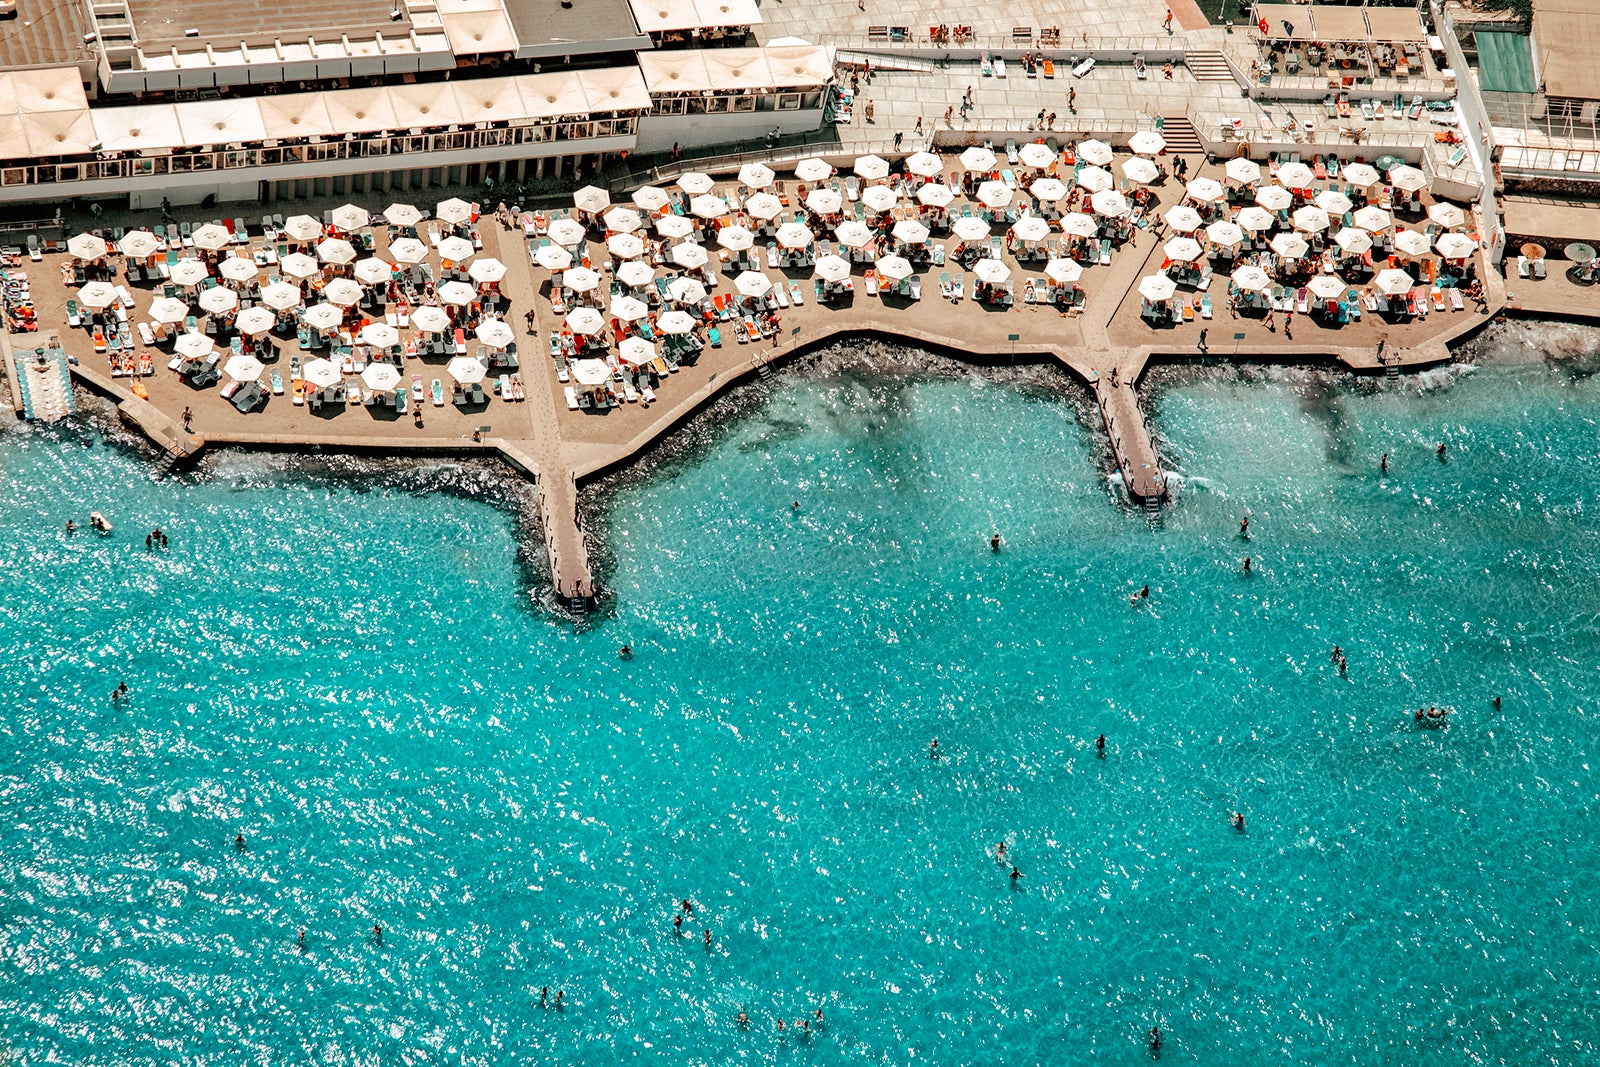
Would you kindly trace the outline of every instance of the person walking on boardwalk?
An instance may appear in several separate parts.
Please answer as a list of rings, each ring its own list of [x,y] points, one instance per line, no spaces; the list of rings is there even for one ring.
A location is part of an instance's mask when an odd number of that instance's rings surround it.
[[[1202,328],[1199,334],[1197,346],[1200,352],[1204,354],[1208,352],[1208,345],[1207,340],[1208,332],[1208,328]]]

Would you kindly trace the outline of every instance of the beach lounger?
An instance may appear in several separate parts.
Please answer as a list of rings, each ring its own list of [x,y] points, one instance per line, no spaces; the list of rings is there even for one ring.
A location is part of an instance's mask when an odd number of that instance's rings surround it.
[[[1546,278],[1546,263],[1544,259],[1539,259],[1532,262],[1531,267],[1533,278],[1537,280]]]
[[[1213,305],[1211,299],[1208,294],[1202,294],[1199,299],[1200,314],[1203,319],[1210,320],[1213,316]],[[1083,291],[1079,290],[1080,296]]]
[[[794,306],[798,307],[804,305],[803,292],[802,286],[796,281],[791,280],[788,285],[791,300]]]
[[[444,406],[445,401],[444,397],[445,395],[441,379],[436,378],[431,380],[431,393],[433,406],[438,407]]]
[[[1466,308],[1464,302],[1461,292],[1459,288],[1452,286],[1447,290],[1448,296],[1452,311],[1462,311]]]

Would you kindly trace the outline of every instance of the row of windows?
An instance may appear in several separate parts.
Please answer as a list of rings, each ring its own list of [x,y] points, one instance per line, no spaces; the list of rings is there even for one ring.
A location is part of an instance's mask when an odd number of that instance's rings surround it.
[[[712,114],[813,109],[821,108],[822,93],[818,91],[805,93],[782,93],[762,95],[751,95],[746,93],[688,94],[681,96],[657,99],[650,113],[658,115]]]

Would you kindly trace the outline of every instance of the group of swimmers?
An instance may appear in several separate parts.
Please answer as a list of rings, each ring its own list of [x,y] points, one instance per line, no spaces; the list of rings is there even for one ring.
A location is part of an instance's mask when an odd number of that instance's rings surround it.
[[[682,936],[682,928],[685,917],[693,917],[696,908],[691,900],[686,898],[680,901],[672,920],[675,936]],[[810,1021],[803,1017],[793,1024],[796,1031],[808,1036],[811,1031]],[[740,1009],[737,1014],[736,1021],[741,1028],[748,1028],[750,1021],[747,1011]],[[712,934],[709,928],[703,928],[703,943],[708,951],[712,949],[714,943]],[[821,1028],[823,1021],[823,1011],[819,1007],[815,1013],[816,1027]],[[780,1017],[777,1021],[777,1029],[783,1032],[786,1028],[786,1023]],[[556,1007],[561,1008],[561,993],[557,992]],[[541,991],[541,1004],[544,1004],[544,991]]]

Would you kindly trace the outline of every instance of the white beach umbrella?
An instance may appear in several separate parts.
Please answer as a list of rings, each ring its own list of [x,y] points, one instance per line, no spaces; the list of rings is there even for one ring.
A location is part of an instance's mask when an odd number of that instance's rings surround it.
[[[260,293],[261,302],[273,310],[289,310],[300,305],[303,298],[299,287],[291,283],[280,281],[262,287]]]
[[[573,247],[578,245],[586,239],[586,228],[574,218],[564,217],[551,221],[547,228],[547,237],[552,241],[564,247]]]
[[[390,243],[388,255],[391,259],[398,263],[405,264],[415,264],[424,261],[428,255],[428,246],[421,240],[409,237],[402,237],[394,240]]]
[[[637,321],[646,317],[649,313],[649,307],[645,302],[634,297],[625,295],[613,297],[610,308],[610,312],[612,316],[622,321],[629,322]]]
[[[257,280],[260,274],[260,268],[252,259],[242,256],[228,256],[219,261],[217,271],[220,276],[227,280],[235,282],[251,282]]]
[[[887,160],[875,155],[869,154],[856,157],[852,170],[860,178],[871,181],[881,180],[887,178],[890,166]]]
[[[1094,194],[1091,199],[1091,205],[1096,213],[1112,217],[1116,217],[1126,214],[1129,210],[1129,206],[1125,198],[1114,190],[1106,190]]]
[[[894,280],[898,280],[910,277],[915,272],[911,263],[903,257],[896,255],[886,255],[878,259],[874,265],[880,276]]]
[[[445,304],[456,306],[464,306],[474,301],[477,297],[477,293],[474,287],[468,283],[457,281],[449,281],[437,287],[436,292],[439,300]]]
[[[1349,227],[1343,227],[1334,236],[1335,241],[1344,253],[1352,255],[1359,255],[1372,248],[1372,239],[1370,234],[1357,228]]]
[[[694,232],[695,224],[693,220],[687,217],[674,214],[660,215],[655,219],[655,227],[657,232],[661,237],[675,240],[687,237]]]
[[[1046,168],[1057,159],[1057,152],[1046,144],[1038,142],[1030,142],[1021,146],[1018,153],[1020,163],[1025,166],[1037,169]]]
[[[1013,191],[1002,182],[990,180],[980,184],[975,197],[987,207],[994,208],[1004,207],[1010,203],[1013,197]]]
[[[277,315],[273,310],[259,305],[241,310],[236,317],[234,323],[235,328],[241,335],[253,337],[269,333],[276,324]]]
[[[1421,170],[1407,165],[1400,165],[1391,169],[1388,174],[1390,183],[1396,188],[1411,192],[1419,191],[1428,186],[1427,178]]]
[[[1085,166],[1078,170],[1076,176],[1077,185],[1091,193],[1095,193],[1112,189],[1115,184],[1115,179],[1111,172],[1099,166]]]
[[[1451,202],[1439,201],[1429,206],[1427,213],[1430,220],[1447,229],[1454,229],[1465,225],[1466,217],[1464,210]]]
[[[484,363],[471,356],[455,356],[447,363],[446,372],[459,383],[466,385],[481,383],[488,372]]]
[[[781,248],[790,249],[803,249],[809,246],[815,238],[813,231],[803,223],[789,222],[778,227],[775,234],[775,240]]]
[[[414,227],[420,222],[423,216],[419,208],[412,204],[396,202],[386,207],[383,213],[385,219],[388,223],[397,227]]]
[[[90,281],[79,288],[77,298],[84,306],[93,310],[104,309],[117,301],[119,295],[112,284],[102,281]]]
[[[1235,223],[1226,220],[1213,223],[1206,227],[1207,239],[1213,244],[1222,248],[1229,248],[1243,243],[1244,235],[1242,229]]]
[[[332,224],[336,229],[348,233],[369,227],[371,221],[369,211],[365,208],[347,203],[333,210],[330,214]]]
[[[1201,257],[1203,250],[1199,242],[1190,237],[1179,236],[1171,239],[1166,242],[1163,248],[1165,256],[1175,262],[1193,262]]]
[[[971,242],[986,240],[992,233],[991,224],[986,220],[977,216],[963,216],[953,221],[952,230],[956,237],[962,241]]]
[[[1160,135],[1152,131],[1138,131],[1130,137],[1129,146],[1130,151],[1139,156],[1153,156],[1159,154],[1166,146],[1165,139]]]
[[[966,149],[960,154],[959,159],[962,168],[967,171],[978,172],[991,172],[996,166],[996,155],[990,150],[977,145]]]
[[[942,173],[943,162],[939,156],[931,152],[921,151],[912,154],[904,159],[904,165],[907,172],[922,177],[939,177]]]
[[[302,377],[306,383],[314,388],[326,388],[339,382],[343,378],[339,368],[326,358],[317,358],[305,363],[302,369]]]
[[[230,357],[223,366],[223,372],[229,377],[238,381],[254,381],[259,379],[265,368],[261,361],[252,356],[240,354]]]
[[[691,210],[696,216],[707,219],[715,219],[728,215],[730,210],[726,201],[719,197],[708,194],[701,194],[694,197],[691,202]]]
[[[977,261],[973,269],[975,277],[980,281],[991,284],[997,284],[1002,283],[1009,279],[1011,270],[1003,261],[991,258],[985,258]]]
[[[1330,221],[1326,212],[1312,204],[1298,209],[1293,214],[1292,219],[1296,229],[1310,233],[1321,232],[1329,227]]]
[[[1302,190],[1310,188],[1315,180],[1314,174],[1311,168],[1302,163],[1290,162],[1280,165],[1277,176],[1277,180],[1283,187],[1293,190]]]
[[[323,236],[323,226],[320,220],[306,214],[290,215],[284,223],[283,232],[292,240],[303,243],[320,240]]]
[[[1179,204],[1169,209],[1164,213],[1163,218],[1172,230],[1179,233],[1193,233],[1203,226],[1204,222],[1198,211],[1191,207]]]
[[[1081,277],[1083,268],[1076,260],[1062,258],[1055,258],[1048,261],[1044,270],[1045,275],[1053,281],[1064,284],[1071,284],[1077,282]]]
[[[707,174],[700,172],[685,172],[676,180],[676,184],[681,191],[692,197],[708,194],[715,185],[714,180]]]
[[[743,295],[749,297],[762,297],[772,290],[773,283],[767,276],[760,272],[747,270],[740,273],[734,280],[735,288]]]
[[[1287,210],[1293,205],[1293,195],[1289,190],[1279,185],[1265,185],[1258,189],[1255,195],[1255,203],[1268,211],[1277,212]]]
[[[279,266],[281,273],[288,277],[302,279],[313,277],[321,272],[321,265],[310,256],[300,253],[291,253],[280,258]]]
[[[930,232],[927,226],[917,220],[908,218],[900,221],[895,224],[891,232],[894,239],[903,243],[913,245],[923,245],[929,240]]]
[[[670,257],[675,264],[690,269],[697,269],[705,266],[708,260],[708,255],[704,247],[696,243],[686,241],[677,245],[672,248]]]
[[[330,281],[323,287],[322,297],[326,302],[342,307],[351,307],[361,301],[363,290],[359,284],[350,279],[342,278],[337,278]]]
[[[1360,228],[1375,233],[1380,233],[1388,229],[1393,223],[1392,217],[1386,210],[1373,206],[1367,206],[1355,212],[1353,218],[1354,224]]]
[[[1064,198],[1068,193],[1068,188],[1060,179],[1046,177],[1035,180],[1029,187],[1029,192],[1040,201],[1047,203],[1054,203]],[[945,188],[940,185],[936,188]]]
[[[183,259],[169,269],[169,279],[176,285],[188,287],[196,285],[209,276],[209,268],[203,261],[196,259]]]
[[[809,183],[825,181],[833,174],[833,166],[820,158],[808,158],[800,161],[794,166],[794,172],[798,180]]]
[[[361,284],[372,286],[388,284],[392,276],[392,267],[387,261],[373,257],[368,257],[357,261],[352,269],[353,277]]]
[[[227,247],[233,243],[233,234],[223,226],[212,223],[208,223],[197,228],[192,232],[191,237],[195,247],[209,251],[217,251]]]
[[[1150,184],[1159,179],[1159,171],[1153,161],[1144,157],[1136,156],[1123,162],[1120,167],[1125,178],[1140,184]]]
[[[1225,166],[1225,174],[1228,180],[1240,186],[1253,185],[1260,181],[1262,172],[1259,164],[1245,157],[1236,157],[1228,160]]]
[[[474,330],[475,336],[479,341],[493,349],[506,349],[515,339],[515,335],[511,326],[502,320],[496,319],[484,319],[478,323]]]
[[[384,322],[369,322],[363,326],[358,336],[361,343],[377,348],[386,349],[399,344],[400,338],[398,330]]]
[[[754,218],[765,220],[771,220],[782,214],[784,210],[783,202],[775,195],[765,192],[752,194],[744,201],[744,212]]]
[[[861,195],[861,203],[870,211],[879,213],[890,210],[894,207],[898,200],[898,192],[893,188],[887,185],[873,185],[864,190]]]
[[[772,168],[761,162],[752,162],[742,165],[738,173],[738,183],[753,189],[761,189],[772,185],[776,177]]]
[[[608,364],[602,359],[585,358],[571,361],[570,366],[572,376],[578,384],[586,386],[597,386],[606,383],[611,377],[612,372]]]
[[[696,325],[696,319],[686,312],[679,310],[671,310],[659,315],[655,328],[660,332],[670,334],[679,335],[691,333]]]
[[[861,248],[866,247],[874,243],[876,239],[876,233],[864,224],[853,219],[844,221],[834,228],[835,237],[844,246],[850,248]]]
[[[598,309],[590,307],[580,307],[572,310],[566,317],[566,324],[575,334],[592,335],[597,334],[604,328],[605,322],[604,316]]]
[[[1080,237],[1093,237],[1099,232],[1099,224],[1093,216],[1080,212],[1071,212],[1062,217],[1060,224],[1063,233],[1069,236]]]
[[[386,392],[394,390],[402,380],[401,370],[392,364],[383,362],[372,362],[362,371],[361,378],[365,387],[376,392]]]
[[[589,184],[575,191],[573,198],[575,207],[580,210],[592,214],[597,214],[604,211],[612,203],[608,191]]]
[[[634,366],[640,366],[648,364],[656,358],[657,354],[656,348],[650,340],[637,336],[631,336],[623,339],[618,348],[618,354],[622,361]]]
[[[136,259],[144,259],[156,253],[162,245],[161,239],[149,230],[139,229],[129,231],[118,241],[117,246],[124,256]]]
[[[806,205],[809,210],[821,215],[830,215],[838,213],[842,208],[842,198],[840,194],[829,188],[817,188],[810,191],[807,196]]]
[[[1112,147],[1108,143],[1095,139],[1079,141],[1077,154],[1077,158],[1092,165],[1102,167],[1109,166],[1113,157]]]
[[[1049,221],[1040,216],[1028,215],[1020,218],[1012,225],[1011,232],[1015,239],[1025,242],[1035,242],[1043,240],[1051,234],[1051,226]]]
[[[1144,277],[1139,284],[1138,291],[1143,300],[1153,303],[1159,303],[1171,299],[1176,290],[1176,283],[1169,277],[1163,273]]]
[[[842,282],[850,276],[852,267],[849,261],[836,255],[827,255],[818,259],[814,266],[814,276],[826,282],[836,284]]]
[[[550,244],[539,247],[535,252],[533,258],[539,266],[552,271],[564,270],[573,263],[573,255],[569,250],[557,244]]]
[[[184,322],[191,313],[190,306],[183,300],[167,297],[161,297],[154,300],[149,311],[149,317],[154,321],[166,324],[175,324]]]
[[[1269,245],[1275,253],[1285,259],[1299,259],[1304,257],[1309,250],[1309,244],[1296,233],[1283,232],[1274,236]]]
[[[1346,163],[1342,168],[1340,176],[1348,184],[1361,188],[1366,188],[1376,184],[1381,180],[1381,176],[1376,169],[1366,163]]]
[[[1322,300],[1331,300],[1344,296],[1345,286],[1342,280],[1335,275],[1318,273],[1307,282],[1307,287],[1311,294]]]
[[[606,245],[611,254],[621,259],[633,259],[643,255],[645,250],[644,243],[638,235],[633,233],[616,233],[607,239]]]
[[[174,343],[174,350],[176,354],[186,359],[195,360],[205,359],[211,355],[215,347],[210,337],[200,333],[183,333],[177,337]]]
[[[1313,199],[1313,203],[1331,216],[1342,216],[1353,209],[1353,204],[1345,194],[1332,189],[1328,189],[1317,193]]]
[[[80,234],[67,240],[67,249],[74,259],[98,259],[110,252],[110,247],[106,242],[106,238],[96,237],[92,234]]]
[[[632,208],[619,206],[611,208],[604,213],[603,220],[605,226],[610,230],[616,232],[631,233],[637,231],[643,227],[643,220],[640,214]]]
[[[1416,230],[1401,228],[1395,233],[1393,241],[1396,251],[1406,256],[1414,258],[1427,255],[1432,247],[1427,236],[1423,233]]]
[[[225,314],[237,308],[239,302],[237,293],[225,287],[215,286],[201,292],[197,301],[199,307],[211,314]]]
[[[441,307],[434,305],[422,305],[411,309],[410,322],[413,328],[425,333],[437,334],[452,329],[453,323],[448,313]]]
[[[1186,188],[1186,195],[1198,202],[1205,203],[1212,203],[1222,200],[1225,195],[1225,191],[1221,183],[1209,177],[1200,176],[1188,181]]]
[[[441,239],[436,247],[441,259],[457,263],[470,259],[476,253],[472,241],[462,237],[452,236]]]
[[[748,227],[736,224],[722,227],[717,232],[717,244],[732,251],[742,251],[751,248],[754,243],[754,233]]]
[[[658,212],[670,203],[670,194],[665,190],[655,185],[646,185],[634,190],[631,199],[633,204],[639,209],[650,212]]]
[[[681,276],[674,279],[668,283],[668,294],[670,299],[676,302],[698,305],[707,298],[707,287],[697,279]]]
[[[1246,206],[1239,211],[1235,219],[1236,224],[1242,229],[1255,233],[1263,232],[1272,228],[1277,220],[1270,212],[1260,206]]]
[[[588,268],[580,267],[574,267],[562,273],[562,286],[577,292],[587,292],[598,288],[600,281],[598,273]]]
[[[1378,272],[1374,280],[1374,286],[1382,293],[1393,296],[1405,294],[1416,284],[1406,271],[1397,269],[1386,269]]]
[[[1271,287],[1273,283],[1273,277],[1260,267],[1253,264],[1247,264],[1234,272],[1231,277],[1232,283],[1242,290],[1249,291],[1263,291]]]
[[[1436,239],[1434,247],[1441,257],[1448,260],[1459,260],[1468,258],[1474,255],[1478,248],[1477,243],[1465,234],[1458,232],[1444,232]]]
[[[634,259],[623,263],[618,266],[615,273],[618,280],[631,287],[640,287],[648,284],[654,279],[656,272],[655,268],[649,263],[638,259]]]
[[[323,302],[307,307],[303,314],[303,320],[308,327],[321,331],[332,329],[340,325],[344,317],[344,309],[329,303]]]

